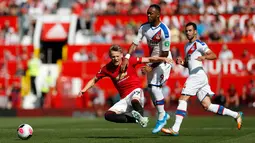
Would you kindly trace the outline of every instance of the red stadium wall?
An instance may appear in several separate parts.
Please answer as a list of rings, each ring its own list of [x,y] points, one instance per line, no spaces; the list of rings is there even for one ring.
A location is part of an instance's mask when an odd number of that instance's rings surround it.
[[[0,28],[1,30],[4,26],[5,22],[9,22],[10,27],[13,27],[16,32],[18,29],[18,17],[16,16],[0,16],[0,22],[1,20],[0,24]]]
[[[28,46],[14,45],[7,46],[5,45],[0,45],[1,50],[0,51],[0,65],[3,65],[4,63],[4,54],[7,50],[14,58],[14,59],[7,61],[7,71],[6,71],[10,77],[8,80],[17,78],[15,75],[17,68],[17,57],[21,58],[21,60],[20,61],[23,66],[24,69],[27,69],[27,61],[30,57],[34,50],[32,45]],[[20,57],[24,55],[27,56],[27,59],[25,60]],[[0,80],[0,83],[3,84],[4,84],[4,80]],[[9,80],[11,81],[13,80]]]
[[[91,44],[86,46],[72,45],[68,45],[68,51],[67,58],[68,60],[72,60],[72,57],[74,53],[78,51],[82,48],[86,48],[88,50],[86,51],[91,51],[95,52],[98,57],[101,58],[106,58],[104,57],[107,53],[108,54],[109,47],[112,46],[109,44]],[[255,43],[243,43],[237,42],[239,43],[232,42],[230,43],[226,43],[229,49],[232,50],[235,58],[240,58],[242,53],[244,49],[246,49],[251,53],[254,55],[255,55]],[[218,55],[222,47],[222,43],[208,43],[209,48],[210,48]],[[177,47],[180,51],[181,55],[184,55],[184,43],[173,43],[172,42],[171,47]],[[145,55],[148,55],[149,51],[146,44],[142,44],[141,47],[143,48]],[[127,44],[123,44],[119,45],[121,46],[125,49],[128,49],[129,45]]]

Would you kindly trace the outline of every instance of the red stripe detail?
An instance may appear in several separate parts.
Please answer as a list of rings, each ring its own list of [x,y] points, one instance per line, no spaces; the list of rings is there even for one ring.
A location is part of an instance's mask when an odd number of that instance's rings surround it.
[[[176,115],[181,116],[184,118],[184,116],[180,114],[176,114]]]
[[[156,102],[164,101],[164,99],[160,100],[156,100]]]
[[[195,42],[189,50],[188,53],[189,55],[193,53],[197,48],[196,44]]]
[[[219,104],[218,108],[217,113],[219,112],[220,106]]]

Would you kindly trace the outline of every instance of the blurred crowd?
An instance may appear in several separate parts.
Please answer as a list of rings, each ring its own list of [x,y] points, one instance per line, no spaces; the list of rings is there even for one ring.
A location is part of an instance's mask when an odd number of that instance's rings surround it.
[[[17,28],[11,26],[9,21],[7,19],[4,23],[0,28],[0,44],[11,45],[20,44],[24,45],[28,45],[32,44],[32,38],[36,22],[36,18],[41,15],[46,14],[55,13],[57,9],[57,0],[0,0],[0,16],[17,16],[18,18]]]
[[[9,22],[7,20],[0,28],[0,44],[10,45],[19,43],[24,45],[28,45],[32,43],[32,38],[36,20],[37,17],[44,14],[75,14],[79,17],[76,36],[77,44],[84,43],[86,40],[85,44],[90,43],[118,43],[122,42],[131,43],[141,23],[136,23],[132,21],[125,23],[118,21],[116,25],[112,25],[107,19],[99,31],[95,31],[93,23],[94,23],[97,15],[129,15],[146,14],[147,9],[150,4],[155,3],[160,5],[162,9],[162,14],[171,16],[180,14],[184,15],[199,14],[204,16],[197,21],[199,35],[201,40],[210,41],[222,41],[226,42],[233,41],[254,41],[255,39],[254,22],[250,18],[242,27],[237,20],[230,28],[228,22],[224,23],[220,20],[220,14],[253,14],[255,11],[255,0],[0,0],[0,16],[18,16],[19,22],[17,29],[11,27]],[[168,25],[172,32],[172,42],[181,42],[185,39],[184,36],[183,28],[168,21]],[[214,15],[214,19],[212,22],[208,20],[208,15]]]
[[[242,86],[242,90],[241,94],[238,94],[235,84],[230,84],[229,88],[226,90],[225,91],[222,87],[213,99],[217,104],[223,105],[227,107],[237,108],[242,107],[255,107],[255,81],[251,79],[249,82]]]
[[[116,24],[113,24],[108,20],[103,21],[103,24],[99,30],[95,30],[94,24],[97,15],[131,15],[146,14],[148,6],[153,3],[159,4],[161,7],[162,15],[169,15],[167,16],[199,14],[202,17],[196,21],[198,29],[199,38],[204,41],[215,42],[246,42],[255,41],[255,23],[252,18],[248,19],[242,27],[239,20],[234,22],[230,28],[228,21],[223,23],[220,17],[223,14],[255,14],[255,0],[0,0],[0,16],[18,16],[18,22],[17,27],[12,27],[10,21],[6,20],[0,24],[0,45],[14,45],[18,44],[25,45],[16,56],[9,51],[3,51],[4,61],[0,58],[0,77],[5,78],[9,76],[7,69],[7,62],[13,61],[17,62],[17,70],[14,75],[18,77],[24,76],[28,67],[24,66],[27,61],[31,58],[31,54],[27,50],[26,45],[31,45],[33,41],[33,36],[37,18],[44,14],[77,14],[78,20],[75,38],[77,44],[104,43],[113,43],[117,44],[122,43],[131,43],[136,35],[138,29],[142,23],[133,21],[125,22],[116,19]],[[238,107],[243,106],[255,107],[255,82],[252,80],[243,87],[241,95],[237,93],[234,85],[230,85],[229,89],[221,89],[215,98],[215,101],[225,105]],[[105,100],[102,88],[97,87],[90,90],[91,104],[97,108],[107,104],[112,104],[119,99],[117,95]],[[173,89],[167,86],[164,87],[164,94],[166,101],[166,106],[178,102],[178,97],[181,90],[181,84],[177,81]],[[184,27],[177,25],[171,21],[165,21],[171,31],[171,41],[177,43],[185,41]],[[84,48],[73,54],[73,61],[79,62],[82,61],[99,61],[101,57],[97,57],[94,51],[88,51]],[[7,93],[10,98],[8,101],[17,102],[16,95],[21,92],[21,87],[15,82],[10,87]],[[234,58],[232,51],[223,45],[221,53],[219,55],[219,60],[230,60]],[[245,49],[241,54],[241,59],[249,59],[255,57]],[[174,59],[180,56],[179,47],[171,47],[172,54]],[[4,85],[0,85],[0,94],[7,94]],[[143,56],[143,51],[138,48],[135,52],[136,56]],[[208,16],[213,16],[213,20],[209,20]],[[249,75],[255,75],[255,69]],[[153,103],[147,102],[148,107]],[[102,114],[100,110],[98,114]],[[173,69],[178,71],[178,68]]]

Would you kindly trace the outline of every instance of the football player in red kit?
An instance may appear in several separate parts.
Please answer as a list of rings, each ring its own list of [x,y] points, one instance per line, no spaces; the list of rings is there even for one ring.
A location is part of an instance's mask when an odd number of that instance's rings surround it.
[[[112,106],[105,114],[105,119],[112,122],[121,123],[139,123],[142,127],[146,127],[148,122],[148,117],[143,117],[144,95],[139,77],[137,75],[136,71],[135,66],[139,64],[146,63],[163,62],[167,64],[172,63],[171,59],[163,57],[131,57],[129,60],[129,65],[124,73],[121,72],[120,69],[123,58],[122,48],[118,45],[114,45],[110,47],[109,54],[111,61],[99,70],[95,77],[90,80],[80,92],[79,94],[82,95],[98,81],[105,77],[110,77],[119,93],[121,97],[121,100]]]

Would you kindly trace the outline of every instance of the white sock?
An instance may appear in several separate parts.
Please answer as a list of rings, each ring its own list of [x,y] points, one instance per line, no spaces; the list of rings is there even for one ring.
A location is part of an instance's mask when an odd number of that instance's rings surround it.
[[[238,113],[229,109],[225,108],[224,107],[223,115],[227,115],[232,117],[235,118],[238,116]]]
[[[223,106],[216,104],[210,104],[208,108],[208,112],[209,111],[222,115],[227,115],[232,117],[235,118],[238,116],[238,113],[229,109],[228,109]]]
[[[165,114],[164,105],[164,97],[162,92],[162,88],[154,86],[151,87],[149,91],[150,91],[152,98],[153,99],[155,100],[153,101],[156,108],[158,112],[158,120],[162,120],[163,119]]]
[[[179,104],[176,111],[176,117],[175,122],[172,128],[174,130],[172,131],[179,132],[180,127],[183,119],[186,114],[187,108],[187,102],[183,100],[179,100]]]
[[[208,108],[208,111],[210,111],[214,113],[218,113],[217,112],[219,108],[219,105],[215,104],[210,104]]]

